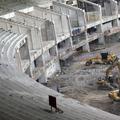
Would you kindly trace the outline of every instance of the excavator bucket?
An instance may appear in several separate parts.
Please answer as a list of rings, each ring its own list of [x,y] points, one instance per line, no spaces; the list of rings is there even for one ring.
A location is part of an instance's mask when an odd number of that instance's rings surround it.
[[[119,90],[115,90],[108,93],[109,98],[113,100],[113,101],[120,102],[120,99]]]

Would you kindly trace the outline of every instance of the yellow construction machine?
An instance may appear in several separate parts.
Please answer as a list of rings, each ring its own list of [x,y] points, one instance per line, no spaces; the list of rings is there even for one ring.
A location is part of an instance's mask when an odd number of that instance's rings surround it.
[[[103,79],[99,78],[97,82],[99,88],[104,88],[108,89],[108,87],[111,91],[112,90],[116,88],[118,88],[118,84],[117,83],[118,79],[119,78],[113,75],[112,74],[112,70],[116,67],[118,67],[120,73],[120,63],[117,57],[116,60],[112,63],[114,64],[110,65],[106,71],[106,77]]]
[[[92,64],[111,64],[116,60],[117,56],[113,53],[103,52],[105,53],[100,53],[100,55],[98,55],[95,57],[88,59],[85,64],[86,66],[90,66]]]
[[[119,89],[111,91],[108,93],[109,99],[110,97],[113,101],[120,102],[120,61],[119,61],[115,62],[116,63],[112,66],[114,67],[111,67],[111,69],[115,68],[117,65],[119,72],[119,76],[116,82],[118,85],[118,87]],[[108,75],[109,73],[110,68],[107,72]]]
[[[111,65],[110,65],[106,71],[106,79],[101,79],[97,81],[97,85],[98,84],[102,87],[108,87],[113,90],[108,93],[109,98],[113,100],[114,101],[120,102],[120,61],[118,59]],[[111,74],[113,69],[115,69],[113,68],[117,67],[119,71],[119,73],[118,77],[116,77]]]
[[[113,101],[120,102],[120,89],[118,90],[114,90],[109,92],[108,94],[109,98],[113,100]]]
[[[98,85],[98,89],[109,90],[113,90],[118,88],[117,82],[116,84],[117,78],[115,76],[111,75],[107,78],[107,77],[103,79],[98,79],[97,83]]]

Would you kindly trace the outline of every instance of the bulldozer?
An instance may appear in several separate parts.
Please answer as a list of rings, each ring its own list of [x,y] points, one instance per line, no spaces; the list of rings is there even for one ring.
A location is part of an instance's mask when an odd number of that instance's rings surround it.
[[[89,66],[93,64],[113,64],[117,57],[114,53],[113,53],[103,52],[105,53],[100,53],[100,55],[98,55],[95,57],[88,59],[85,64],[87,66]]]

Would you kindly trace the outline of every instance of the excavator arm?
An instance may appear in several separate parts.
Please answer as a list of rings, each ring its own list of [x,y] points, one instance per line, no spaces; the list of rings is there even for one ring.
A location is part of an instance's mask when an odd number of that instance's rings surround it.
[[[115,67],[117,67],[119,71],[120,74],[120,61],[118,60],[117,60],[111,65],[110,65],[106,71],[106,77],[110,76],[109,75]]]
[[[119,71],[119,75],[117,83],[119,87],[119,89],[118,90],[114,90],[108,93],[108,95],[113,101],[117,101],[120,102],[120,61],[118,60],[114,62],[106,71],[106,77],[109,77],[110,72],[116,67],[117,67]]]
[[[116,82],[120,79],[110,75],[113,75],[111,74],[112,70],[116,67],[118,67],[119,71],[120,74],[120,62],[118,61],[118,57],[113,63],[114,64],[112,64],[108,67],[106,71],[106,75],[104,79],[100,79],[102,78],[98,79],[97,83],[99,88],[104,88],[108,89],[106,88],[111,89],[118,88],[119,84]]]

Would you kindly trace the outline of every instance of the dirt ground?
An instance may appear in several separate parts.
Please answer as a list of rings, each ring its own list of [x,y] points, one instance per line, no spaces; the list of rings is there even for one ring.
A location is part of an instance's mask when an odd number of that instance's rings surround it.
[[[104,49],[98,51],[90,52],[92,53],[77,54],[72,57],[74,58],[69,61],[71,62],[67,62],[66,66],[63,67],[61,73],[59,73],[54,76],[50,79],[47,86],[70,97],[78,100],[84,104],[88,104],[92,106],[96,107],[108,112],[118,115],[120,115],[120,103],[113,103],[112,100],[109,99],[108,94],[109,90],[102,90],[98,89],[97,81],[99,77],[105,77],[105,71],[108,67],[110,65],[95,65],[87,66],[83,65],[85,64],[84,60],[90,57],[100,53],[102,51],[106,51],[113,52],[119,56],[120,52],[120,43],[115,43],[108,46]]]

